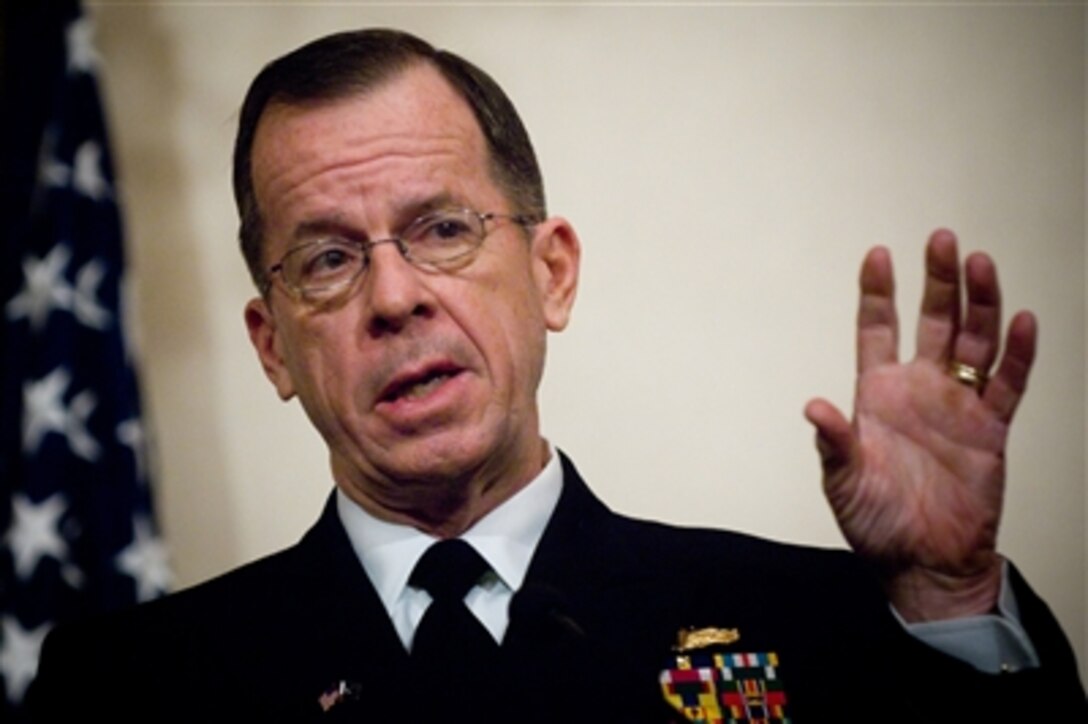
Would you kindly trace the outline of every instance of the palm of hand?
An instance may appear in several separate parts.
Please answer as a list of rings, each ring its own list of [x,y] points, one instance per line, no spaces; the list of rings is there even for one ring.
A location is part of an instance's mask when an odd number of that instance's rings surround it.
[[[858,375],[853,422],[825,400],[812,400],[804,414],[815,426],[824,472],[824,490],[849,545],[880,569],[894,606],[918,620],[985,611],[995,602],[1001,578],[996,541],[1004,491],[1006,442],[1011,419],[1023,394],[1034,357],[1036,334],[1035,318],[1028,312],[1017,313],[1010,323],[1003,354],[992,377],[982,390],[960,383],[946,371],[954,361],[985,375],[995,363],[1001,343],[999,288],[994,264],[983,253],[969,256],[961,273],[966,287],[966,306],[961,299],[961,274],[954,234],[941,230],[931,235],[926,254],[927,274],[918,329],[916,358],[906,364],[898,361],[899,333],[890,256],[885,248],[872,249],[862,265],[857,337]]]
[[[826,494],[846,539],[857,552],[890,570],[914,566],[949,575],[974,575],[993,563],[1003,498],[1005,441],[1008,426],[996,418],[972,389],[952,380],[944,370],[927,360],[915,360],[907,364],[883,366],[863,373],[858,380],[854,425],[858,448],[857,464],[833,471],[825,482]]]

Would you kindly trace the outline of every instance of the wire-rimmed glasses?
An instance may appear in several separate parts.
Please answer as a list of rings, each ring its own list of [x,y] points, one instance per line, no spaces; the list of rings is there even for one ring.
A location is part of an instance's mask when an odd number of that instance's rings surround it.
[[[357,240],[334,236],[305,243],[290,249],[279,262],[267,269],[263,293],[267,293],[278,274],[286,290],[298,299],[313,302],[326,301],[349,289],[369,265],[371,249],[380,244],[395,244],[405,260],[425,271],[449,271],[471,260],[489,233],[487,221],[505,219],[526,227],[534,225],[538,221],[532,216],[477,212],[470,209],[461,208],[434,211],[415,219],[396,237],[372,240]]]

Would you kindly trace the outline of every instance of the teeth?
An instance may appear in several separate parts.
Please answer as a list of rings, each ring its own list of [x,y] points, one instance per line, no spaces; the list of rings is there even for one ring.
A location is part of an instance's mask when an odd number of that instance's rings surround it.
[[[450,376],[447,374],[438,374],[422,382],[413,385],[404,393],[404,397],[410,399],[417,399],[426,395],[437,387]]]

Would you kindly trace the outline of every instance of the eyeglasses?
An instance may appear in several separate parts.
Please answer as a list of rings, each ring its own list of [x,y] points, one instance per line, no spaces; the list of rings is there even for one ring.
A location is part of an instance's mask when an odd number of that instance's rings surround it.
[[[434,272],[449,271],[470,261],[481,246],[489,232],[486,226],[488,221],[506,219],[527,228],[539,222],[533,216],[477,212],[469,209],[447,209],[429,213],[414,220],[396,237],[366,241],[362,241],[333,237],[321,239],[292,248],[274,265],[268,269],[262,291],[266,295],[272,285],[275,275],[279,274],[287,291],[298,299],[313,303],[329,301],[348,289],[369,266],[371,250],[379,244],[395,244],[405,260],[418,268]]]

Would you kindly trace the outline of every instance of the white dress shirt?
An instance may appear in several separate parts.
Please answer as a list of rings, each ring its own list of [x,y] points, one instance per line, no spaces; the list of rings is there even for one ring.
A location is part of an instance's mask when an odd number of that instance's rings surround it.
[[[483,518],[462,535],[493,568],[465,597],[465,604],[498,642],[502,641],[509,623],[508,608],[514,593],[521,587],[533,555],[559,499],[563,483],[558,454],[549,445],[549,459],[539,476]],[[410,650],[414,633],[432,598],[426,591],[408,585],[409,576],[424,551],[438,539],[407,525],[395,524],[374,517],[337,490],[337,511],[355,552],[392,621],[396,631],[406,650]],[[892,607],[893,613],[909,633],[928,645],[988,673],[1038,667],[1038,656],[1019,620],[1017,604],[1004,570],[997,614],[921,623],[906,623]]]
[[[537,478],[480,520],[461,536],[485,559],[493,570],[465,596],[465,604],[497,641],[501,642],[509,624],[508,608],[513,595],[522,585],[531,560],[562,490],[562,469],[555,449],[549,449],[549,460]],[[337,505],[339,515],[354,549],[391,619],[398,636],[409,651],[414,633],[432,599],[427,591],[407,585],[410,574],[424,551],[438,539],[407,525],[394,524],[372,516],[338,490]]]

